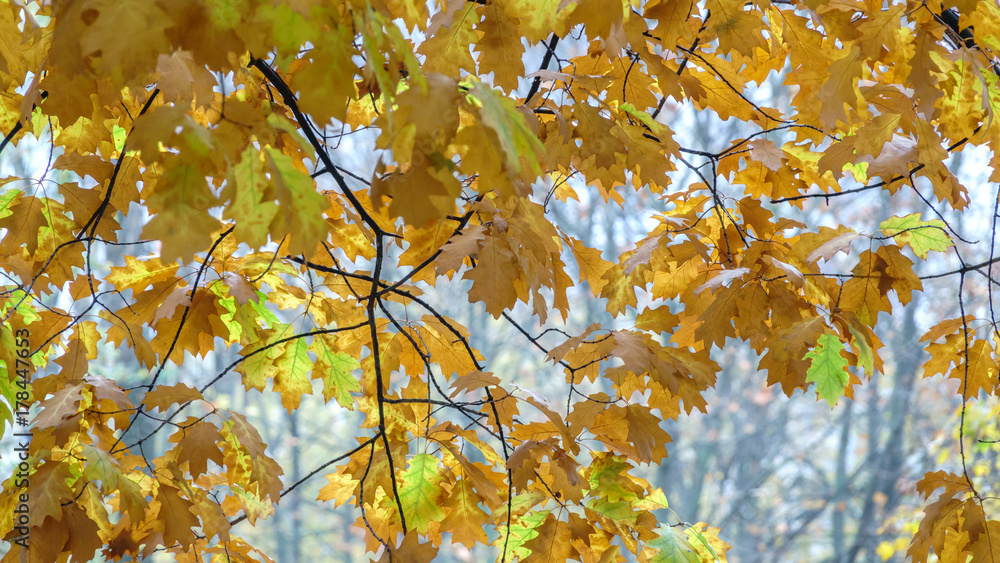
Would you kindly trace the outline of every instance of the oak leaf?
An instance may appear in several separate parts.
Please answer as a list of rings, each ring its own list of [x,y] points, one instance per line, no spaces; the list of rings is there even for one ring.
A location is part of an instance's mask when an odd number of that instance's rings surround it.
[[[41,200],[32,196],[21,196],[9,201],[3,210],[9,213],[0,213],[0,228],[5,228],[7,232],[0,246],[0,254],[7,255],[14,254],[16,249],[21,246],[25,246],[29,254],[35,253],[38,248],[39,240],[39,233],[42,228],[48,226],[48,222],[43,211],[45,203]]]
[[[894,217],[881,223],[879,228],[887,236],[893,237],[899,245],[905,244],[911,247],[915,254],[925,260],[931,250],[942,252],[955,245],[945,229],[946,225],[939,219],[924,221],[920,220],[920,214],[916,213],[902,217]]]
[[[441,500],[444,495],[444,490],[441,484],[443,477],[440,472],[440,460],[429,454],[417,454],[408,461],[407,468],[402,474],[399,497],[408,526],[421,533],[427,533],[431,523],[441,522],[446,517],[446,513],[441,507]]]
[[[190,501],[180,496],[180,491],[176,488],[161,482],[154,500],[159,503],[158,521],[162,527],[163,537],[165,545],[172,545],[175,541],[184,546],[191,546],[196,539],[192,528],[198,526],[198,521],[192,511],[193,505]]]
[[[476,44],[476,50],[480,52],[479,68],[482,73],[493,73],[493,82],[509,93],[518,87],[519,79],[524,73],[524,67],[522,62],[523,48],[518,27],[508,17],[500,4],[491,4],[482,9],[483,21],[476,29],[484,34]]]
[[[312,372],[313,379],[322,379],[324,400],[328,401],[332,398],[336,398],[338,404],[348,409],[353,408],[354,399],[350,393],[361,391],[361,384],[352,372],[360,366],[359,362],[336,347],[328,335],[320,335],[314,338],[309,350],[316,354],[316,359]]]
[[[847,386],[849,375],[847,371],[848,360],[842,355],[845,350],[843,342],[836,336],[828,332],[819,337],[815,347],[806,354],[805,358],[811,362],[805,378],[808,383],[816,383],[816,391],[819,398],[827,401],[831,408],[835,405]]]
[[[315,362],[308,356],[309,346],[302,337],[284,345],[284,354],[275,359],[273,366],[276,372],[274,376],[273,385],[274,390],[281,394],[282,403],[290,413],[299,406],[302,394],[312,394],[311,374]]]
[[[438,548],[431,543],[420,543],[417,532],[408,532],[398,547],[391,547],[384,552],[378,563],[388,563],[397,561],[405,563],[430,563],[434,560],[438,553]]]
[[[521,560],[525,563],[532,563],[554,561],[566,561],[573,557],[574,550],[571,543],[571,531],[568,525],[551,514],[548,514],[543,522],[536,529],[538,534],[523,545],[531,554]]]
[[[455,483],[443,505],[448,514],[441,522],[441,528],[451,532],[453,540],[471,549],[478,543],[489,544],[488,537],[484,530],[489,515],[478,507],[482,499],[474,490],[470,481],[463,479]]]
[[[178,459],[188,461],[190,472],[193,478],[203,474],[207,471],[207,461],[212,461],[221,467],[224,463],[223,453],[216,444],[224,439],[216,425],[206,421],[200,421],[178,432],[181,436],[177,442],[179,450]],[[177,438],[176,434],[171,438]]]
[[[63,549],[71,552],[73,559],[83,561],[92,559],[96,551],[105,545],[100,534],[99,525],[82,509],[73,503],[64,507],[62,520],[68,529],[73,531],[69,535]]]
[[[657,531],[658,537],[647,543],[658,550],[650,560],[651,563],[699,563],[701,559],[687,538],[683,531],[673,526],[661,526]]]

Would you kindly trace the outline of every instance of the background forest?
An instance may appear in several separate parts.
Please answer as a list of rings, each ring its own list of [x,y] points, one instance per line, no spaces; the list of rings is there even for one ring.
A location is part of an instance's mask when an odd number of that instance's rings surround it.
[[[30,560],[271,561],[821,561],[979,561],[1000,556],[998,356],[993,294],[997,211],[998,3],[674,1],[484,2],[85,2],[0,2],[0,179],[0,390],[3,562],[19,560],[18,538],[31,536]],[[30,485],[19,485],[17,447],[31,430]],[[30,535],[17,530],[18,494],[30,494]]]

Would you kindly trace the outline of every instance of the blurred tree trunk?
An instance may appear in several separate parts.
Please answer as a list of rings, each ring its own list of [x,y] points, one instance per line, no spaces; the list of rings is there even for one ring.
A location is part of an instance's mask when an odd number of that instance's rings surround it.
[[[854,401],[847,401],[841,416],[841,429],[838,452],[836,463],[836,472],[834,484],[835,495],[833,499],[832,524],[832,536],[834,551],[834,560],[839,562],[844,560],[846,544],[845,531],[845,520],[847,513],[846,507],[851,495],[849,494],[847,469],[848,449],[851,437]]]
[[[291,563],[301,563],[301,542],[302,538],[301,525],[301,489],[295,488],[284,501],[290,505],[291,525],[290,541]],[[297,483],[302,476],[299,438],[300,434],[298,424],[299,410],[294,410],[289,415],[289,427],[291,450],[291,473],[287,485]]]

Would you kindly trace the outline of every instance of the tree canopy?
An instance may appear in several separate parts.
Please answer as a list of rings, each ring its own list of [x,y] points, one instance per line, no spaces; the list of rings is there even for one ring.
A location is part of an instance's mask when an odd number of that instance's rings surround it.
[[[42,173],[4,177],[0,191],[0,393],[0,429],[25,449],[2,454],[22,463],[3,484],[0,519],[12,562],[27,548],[31,561],[139,560],[164,550],[180,561],[260,561],[269,555],[239,537],[234,524],[265,519],[306,478],[328,479],[317,500],[357,507],[367,549],[381,561],[430,561],[446,544],[491,545],[497,561],[701,561],[725,561],[725,529],[671,519],[665,494],[635,473],[639,465],[664,462],[670,437],[660,423],[709,408],[705,397],[721,369],[712,351],[742,340],[757,354],[768,383],[789,395],[800,389],[833,406],[883,370],[878,318],[908,304],[928,280],[947,280],[960,313],[927,323],[923,374],[955,378],[963,403],[1000,392],[992,296],[997,214],[1000,5],[991,0],[937,2],[850,0],[558,0],[295,0],[68,0],[26,2],[0,1],[0,154],[37,147]],[[210,394],[225,378],[277,395],[290,413],[315,394],[331,408],[359,412],[356,441],[332,452],[299,481],[291,483],[247,415]],[[907,552],[912,561],[983,561],[1000,555],[1000,525],[973,473],[929,472],[916,488],[929,502]],[[475,345],[477,336],[441,308],[442,293],[453,307],[478,307],[518,330],[524,353],[539,355],[566,385],[549,397],[496,370]],[[614,256],[566,231],[580,206],[618,206],[640,196],[650,212],[634,220],[643,235],[633,249]],[[693,146],[684,130],[693,111],[743,123],[746,134]],[[990,183],[969,188],[953,173],[949,159],[972,146],[989,154]],[[850,206],[874,192],[885,192],[891,212],[869,230],[855,222]],[[571,333],[559,328],[583,299],[597,302],[613,320]],[[133,356],[142,373],[133,386],[111,373],[101,358]],[[183,364],[214,370],[195,385],[165,382],[164,371]],[[994,210],[970,238],[948,218],[980,207]],[[369,154],[370,162],[345,153],[353,138]],[[150,442],[165,435],[171,447],[153,456]],[[813,203],[829,205],[832,216],[804,213]],[[782,102],[766,108],[759,100],[765,88]],[[925,260],[933,273],[918,276],[914,265]],[[207,359],[235,357],[217,369]]]

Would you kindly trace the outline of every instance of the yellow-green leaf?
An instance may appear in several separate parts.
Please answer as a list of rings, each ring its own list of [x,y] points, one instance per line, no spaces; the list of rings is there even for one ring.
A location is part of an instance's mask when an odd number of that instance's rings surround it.
[[[811,383],[816,383],[816,391],[818,396],[827,401],[832,408],[843,393],[849,378],[847,370],[847,360],[841,353],[845,348],[843,343],[837,336],[827,333],[820,336],[815,347],[805,354],[805,359],[810,360],[811,364],[807,371],[806,382]]]
[[[402,474],[399,492],[399,498],[408,527],[423,533],[428,533],[430,522],[440,522],[446,517],[442,505],[444,490],[440,483],[443,478],[440,472],[440,460],[432,455],[428,454],[418,454],[410,459],[407,470]]]
[[[893,217],[881,223],[880,228],[885,235],[893,238],[900,245],[909,245],[915,254],[925,260],[930,250],[942,252],[955,245],[947,232],[945,223],[939,219],[924,221],[920,220],[920,213],[915,213],[901,217]]]

